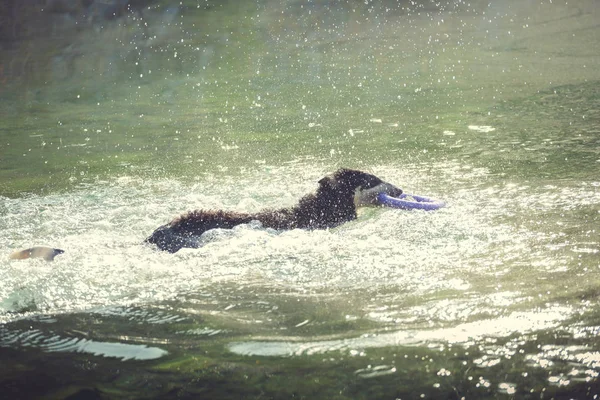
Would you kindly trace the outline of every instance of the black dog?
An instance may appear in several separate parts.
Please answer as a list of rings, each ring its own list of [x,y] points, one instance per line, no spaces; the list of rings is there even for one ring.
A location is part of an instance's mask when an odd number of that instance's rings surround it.
[[[154,244],[161,250],[174,253],[184,247],[198,247],[198,238],[206,231],[217,228],[227,229],[256,220],[261,222],[263,227],[280,230],[301,229],[322,229],[334,227],[357,218],[356,208],[360,206],[377,205],[377,197],[381,192],[396,198],[402,194],[402,190],[368,173],[343,168],[331,175],[321,179],[316,193],[304,196],[295,207],[276,210],[265,210],[254,214],[215,210],[198,210],[187,213],[156,229],[146,242]]]

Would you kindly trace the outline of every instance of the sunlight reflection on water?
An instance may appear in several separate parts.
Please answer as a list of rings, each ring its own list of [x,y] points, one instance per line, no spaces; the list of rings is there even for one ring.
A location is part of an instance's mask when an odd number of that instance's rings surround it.
[[[16,347],[18,346],[39,348],[49,352],[68,352],[85,353],[98,356],[118,358],[124,360],[148,360],[160,358],[168,354],[165,350],[155,347],[150,347],[145,345],[121,343],[117,342],[100,342],[83,338],[69,337],[65,337],[55,334],[46,334],[40,330],[16,331],[10,331],[4,332],[0,328],[0,346],[5,347]]]
[[[336,350],[364,349],[378,347],[419,345],[425,343],[469,344],[485,337],[504,337],[516,332],[524,333],[556,327],[559,323],[569,316],[572,310],[565,308],[557,308],[542,312],[514,313],[508,316],[490,320],[483,320],[471,323],[461,324],[451,328],[414,331],[406,330],[390,333],[385,333],[366,335],[356,338],[294,343],[279,337],[277,341],[261,342],[257,341],[230,343],[229,348],[231,352],[247,355],[274,356],[286,356],[321,353]]]

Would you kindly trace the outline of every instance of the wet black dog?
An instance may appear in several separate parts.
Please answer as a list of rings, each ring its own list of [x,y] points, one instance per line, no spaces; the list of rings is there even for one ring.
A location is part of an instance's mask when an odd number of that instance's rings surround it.
[[[403,191],[373,175],[361,171],[348,169],[340,169],[332,175],[321,179],[316,193],[304,196],[295,207],[276,210],[266,210],[256,213],[242,213],[230,211],[210,210],[198,210],[187,213],[156,229],[146,242],[156,245],[159,249],[174,253],[184,247],[198,247],[200,235],[209,230],[218,228],[227,229],[254,221],[259,221],[263,227],[280,230],[301,229],[322,229],[334,227],[357,218],[356,208],[362,206],[377,205],[377,195],[383,193],[397,198]]]

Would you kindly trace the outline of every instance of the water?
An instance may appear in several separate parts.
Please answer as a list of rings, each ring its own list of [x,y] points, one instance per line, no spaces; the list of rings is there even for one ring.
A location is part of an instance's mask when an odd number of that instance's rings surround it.
[[[6,41],[1,53],[0,152],[0,249],[0,386],[14,397],[161,398],[592,398],[599,393],[600,354],[599,273],[600,60],[594,47],[600,37],[596,2],[503,2],[495,3],[352,3],[335,7],[327,3],[274,2],[234,5],[156,2],[142,14],[149,27],[141,28],[138,15],[87,25],[73,34],[68,18],[35,29],[52,29],[46,40],[2,27]],[[315,187],[318,180],[342,165],[367,170],[409,192],[442,198],[449,206],[434,212],[362,209],[357,220],[331,230],[275,232],[252,224],[206,235],[204,247],[166,255],[140,244],[154,229],[185,210],[203,207],[253,212],[268,207],[290,206]],[[45,244],[67,250],[51,264],[41,260],[7,261],[11,250]],[[19,15],[41,18],[33,9],[13,9]]]

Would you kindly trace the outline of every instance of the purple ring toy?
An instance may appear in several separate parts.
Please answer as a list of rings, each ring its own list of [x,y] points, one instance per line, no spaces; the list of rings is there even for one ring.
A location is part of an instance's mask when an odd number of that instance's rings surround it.
[[[409,210],[417,209],[430,211],[432,210],[436,210],[445,206],[444,202],[435,200],[428,197],[409,194],[401,194],[398,198],[389,196],[383,193],[380,193],[377,198],[380,205],[388,207]],[[414,201],[404,199],[408,196],[414,199]]]

